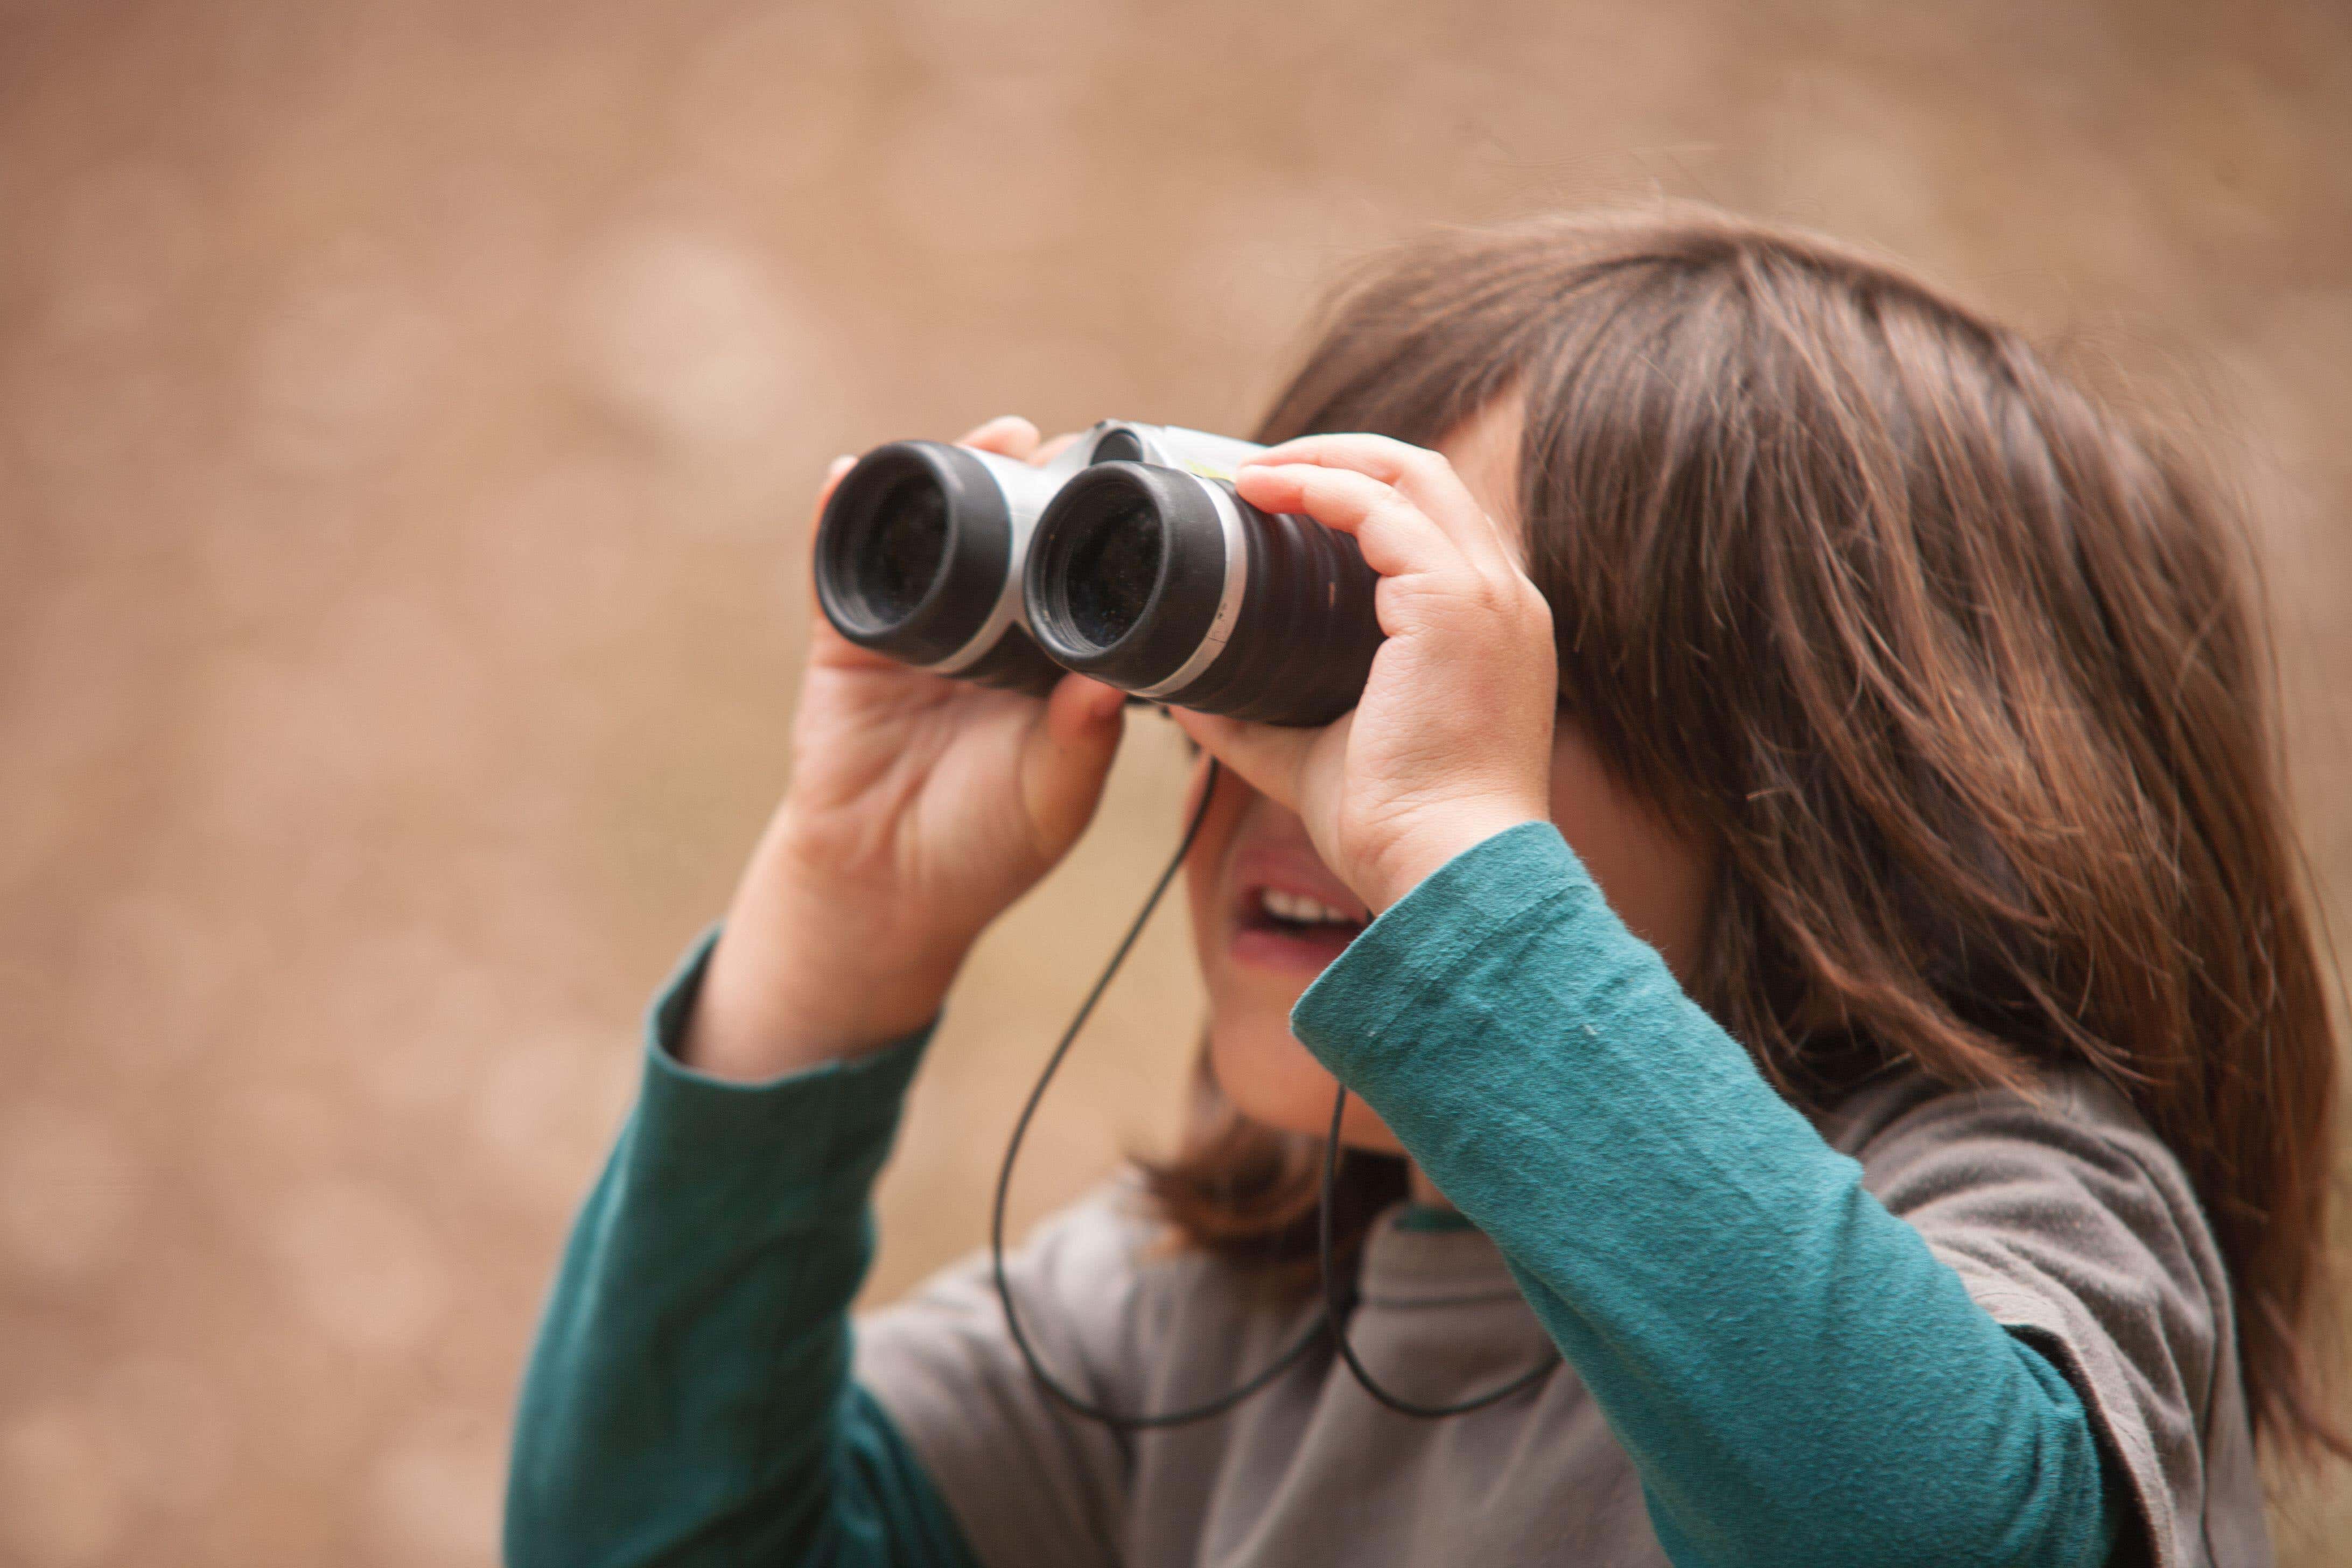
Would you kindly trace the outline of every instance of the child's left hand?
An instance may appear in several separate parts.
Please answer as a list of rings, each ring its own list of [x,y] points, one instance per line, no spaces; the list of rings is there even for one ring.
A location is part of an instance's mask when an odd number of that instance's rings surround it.
[[[1366,562],[1381,576],[1375,603],[1386,636],[1357,709],[1321,730],[1287,729],[1176,710],[1179,725],[1257,789],[1299,816],[1324,862],[1376,911],[1385,909],[1455,854],[1513,825],[1548,817],[1557,672],[1549,606],[1521,569],[1510,538],[1480,507],[1444,456],[1383,437],[1352,434],[1307,437],[1267,450],[1234,478],[1242,498],[1265,512],[1299,513],[1356,538]]]

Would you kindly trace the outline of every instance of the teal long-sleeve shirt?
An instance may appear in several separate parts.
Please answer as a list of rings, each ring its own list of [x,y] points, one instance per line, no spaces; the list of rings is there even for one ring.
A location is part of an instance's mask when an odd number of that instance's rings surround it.
[[[1458,1209],[1495,1241],[1548,1334],[1591,1390],[1636,1469],[1658,1541],[1674,1563],[2100,1563],[2119,1523],[2084,1404],[2050,1360],[1990,1316],[1917,1232],[1863,1189],[1859,1168],[1769,1089],[1748,1058],[1613,915],[1556,829],[1530,823],[1465,851],[1382,915],[1302,997],[1292,1017],[1297,1037],[1378,1112]],[[850,1377],[848,1308],[871,1257],[870,1194],[929,1031],[860,1059],[751,1087],[703,1078],[674,1058],[707,947],[656,1005],[641,1100],[574,1229],[525,1382],[510,1477],[507,1554],[516,1567],[657,1563],[969,1564],[973,1557],[933,1481],[878,1404]],[[1563,1192],[1580,1194],[1573,1227],[1563,1222]]]

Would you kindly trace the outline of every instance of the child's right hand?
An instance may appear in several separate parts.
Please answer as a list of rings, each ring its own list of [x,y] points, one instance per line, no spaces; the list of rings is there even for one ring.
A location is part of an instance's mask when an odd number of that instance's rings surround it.
[[[794,726],[793,777],[733,900],[681,1048],[688,1065],[725,1079],[765,1079],[874,1048],[920,1026],[935,1015],[963,957],[988,923],[1051,869],[1090,820],[1122,730],[1122,692],[1076,675],[1066,676],[1046,700],[917,671],[850,643],[816,614]],[[1003,417],[966,436],[961,444],[1040,463],[1050,455],[1027,420]],[[817,499],[817,515],[849,462],[837,460]]]

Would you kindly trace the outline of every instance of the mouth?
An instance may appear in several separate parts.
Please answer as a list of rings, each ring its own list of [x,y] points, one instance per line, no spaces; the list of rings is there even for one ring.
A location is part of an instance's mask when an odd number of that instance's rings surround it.
[[[1369,914],[1358,908],[1343,907],[1294,888],[1257,884],[1243,889],[1233,952],[1236,961],[1263,967],[1317,974],[1341,952],[1369,924]]]

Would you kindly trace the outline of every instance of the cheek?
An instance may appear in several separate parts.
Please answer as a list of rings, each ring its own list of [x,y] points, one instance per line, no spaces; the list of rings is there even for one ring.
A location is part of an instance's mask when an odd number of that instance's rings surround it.
[[[1192,921],[1197,957],[1208,1006],[1208,1037],[1212,1068],[1226,1098],[1252,1119],[1291,1131],[1320,1133],[1327,1121],[1334,1080],[1290,1033],[1287,1016],[1306,981],[1234,963],[1229,954],[1230,930],[1213,884],[1205,889],[1197,881],[1192,888]]]
[[[1677,977],[1687,983],[1697,961],[1714,868],[1712,858],[1670,827],[1664,818],[1618,784],[1580,730],[1563,718],[1555,733],[1551,804],[1553,819],[1594,879],[1612,909],[1635,935],[1657,948]]]
[[[1231,921],[1223,869],[1246,803],[1246,791],[1231,785],[1234,796],[1215,802],[1186,865],[1186,886],[1196,957],[1207,997],[1210,1064],[1223,1094],[1243,1114],[1269,1126],[1321,1139],[1328,1131],[1336,1080],[1289,1032],[1289,1010],[1308,983],[1307,978],[1236,963],[1230,958]],[[1360,1100],[1350,1100],[1342,1139],[1350,1145],[1396,1153],[1401,1148],[1386,1126]]]

